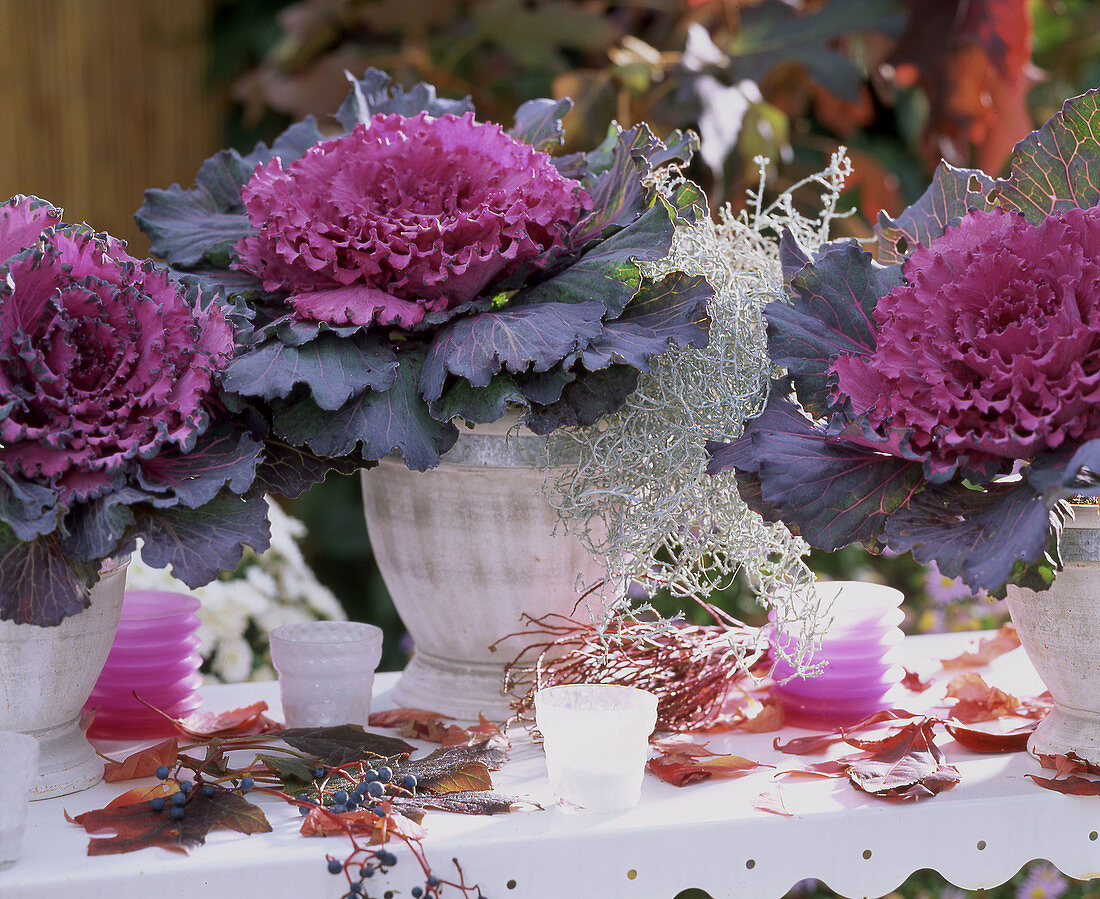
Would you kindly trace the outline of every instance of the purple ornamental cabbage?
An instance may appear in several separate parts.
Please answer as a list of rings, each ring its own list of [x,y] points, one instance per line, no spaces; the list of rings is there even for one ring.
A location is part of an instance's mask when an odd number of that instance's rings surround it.
[[[127,255],[122,243],[91,232],[60,228],[60,211],[32,199],[16,198],[3,207],[0,231],[0,343],[0,464],[5,472],[58,489],[61,505],[87,501],[110,489],[127,460],[151,458],[170,445],[187,450],[208,421],[204,403],[211,392],[214,374],[225,367],[234,349],[231,329],[216,304],[199,311],[186,302],[165,271]]]
[[[550,251],[561,246],[582,212],[591,208],[591,199],[579,184],[560,175],[546,154],[506,134],[499,125],[475,122],[473,114],[418,115],[377,114],[345,135],[319,143],[284,169],[278,157],[258,167],[242,193],[250,222],[259,232],[242,238],[236,245],[240,268],[261,278],[266,290],[290,290],[289,301],[301,319],[337,324],[418,326],[428,312],[449,310],[476,297],[491,282],[526,267],[537,268],[546,263]]]
[[[918,247],[904,265],[904,283],[880,298],[874,311],[877,350],[869,356],[839,355],[832,366],[838,377],[837,397],[849,399],[854,413],[866,413],[873,428],[884,435],[890,428],[911,430],[911,449],[934,470],[948,468],[964,454],[971,464],[1003,469],[1005,460],[1028,459],[1046,451],[1100,437],[1100,207],[1069,210],[1033,225],[1017,213],[972,211],[927,247]]]

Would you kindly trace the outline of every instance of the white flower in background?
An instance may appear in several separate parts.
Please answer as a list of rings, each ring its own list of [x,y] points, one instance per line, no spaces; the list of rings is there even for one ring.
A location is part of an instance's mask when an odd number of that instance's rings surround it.
[[[227,682],[272,679],[276,676],[269,659],[268,632],[279,625],[321,619],[345,620],[346,616],[336,597],[320,583],[306,563],[298,542],[306,533],[306,527],[268,499],[272,538],[269,549],[260,555],[247,547],[239,569],[201,588],[191,590],[172,576],[168,570],[149,567],[136,553],[128,570],[127,589],[185,591],[201,600],[199,636],[201,641],[200,652],[204,660],[203,670],[208,679]]]

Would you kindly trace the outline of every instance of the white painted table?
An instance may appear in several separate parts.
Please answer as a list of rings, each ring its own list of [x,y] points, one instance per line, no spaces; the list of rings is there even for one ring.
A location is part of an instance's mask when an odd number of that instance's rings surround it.
[[[499,790],[529,797],[549,809],[487,817],[428,812],[424,848],[436,872],[447,875],[451,858],[459,858],[469,882],[478,882],[488,899],[600,896],[670,899],[686,887],[700,887],[716,897],[778,898],[800,879],[816,876],[845,897],[882,896],[920,868],[934,868],[959,887],[973,889],[1001,884],[1032,858],[1047,858],[1069,876],[1081,879],[1100,877],[1100,799],[1059,795],[1036,786],[1024,774],[1042,771],[1025,753],[979,757],[946,740],[940,743],[962,774],[962,783],[931,800],[899,804],[870,799],[852,789],[845,780],[788,781],[782,791],[793,818],[780,817],[752,809],[753,798],[772,782],[765,772],[733,781],[713,781],[678,789],[647,774],[641,805],[627,812],[602,814],[568,813],[552,808],[541,750],[514,734],[511,761],[493,777]],[[88,899],[261,897],[337,897],[347,883],[325,871],[325,852],[343,857],[347,840],[301,838],[297,811],[277,801],[260,798],[275,832],[252,836],[216,831],[188,857],[155,848],[120,856],[86,857],[87,834],[63,818],[103,806],[126,786],[103,784],[83,793],[32,804],[24,858],[0,873],[1,899]],[[1035,695],[1042,687],[1019,649],[978,670],[988,682],[1021,695]],[[206,710],[219,711],[265,699],[279,715],[277,686],[270,683],[211,687],[205,691]],[[772,750],[773,734],[712,736],[709,748],[783,766],[792,759]],[[966,635],[909,638],[905,645],[909,663],[956,654],[972,639]],[[404,845],[392,847],[401,861],[384,884],[371,880],[372,896],[408,896],[419,872]],[[395,674],[377,678],[376,708],[387,708]],[[935,686],[921,697],[932,703],[943,695]],[[779,734],[784,740],[803,732],[788,728]]]

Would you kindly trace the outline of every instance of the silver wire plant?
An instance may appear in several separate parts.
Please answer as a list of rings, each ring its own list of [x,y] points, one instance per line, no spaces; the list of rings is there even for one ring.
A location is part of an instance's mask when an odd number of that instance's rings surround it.
[[[668,258],[646,267],[646,277],[659,277],[674,269],[705,276],[717,292],[709,308],[712,324],[707,348],[673,348],[655,360],[621,410],[592,427],[569,430],[560,437],[575,442],[580,462],[544,488],[566,528],[579,535],[593,553],[606,560],[609,584],[639,583],[647,593],[664,586],[677,598],[707,597],[743,572],[761,604],[774,610],[777,625],[800,637],[787,657],[797,671],[813,673],[808,656],[830,622],[810,589],[814,577],[803,558],[808,546],[780,524],[767,524],[744,504],[731,475],[707,476],[706,440],[740,437],[745,422],[763,409],[773,371],[768,357],[763,306],[784,295],[778,240],[786,228],[809,250],[827,242],[833,222],[845,214],[837,211],[839,194],[852,167],[842,148],[832,158],[828,167],[767,202],[764,198],[766,160],[757,159],[761,174],[758,188],[749,191],[747,208],[736,214],[727,206],[719,210],[717,223],[708,218],[679,230]],[[625,588],[604,600],[610,609],[606,623],[628,616],[636,620],[640,610]],[[818,216],[809,219],[795,206],[795,194],[819,191]],[[744,658],[759,651],[760,636],[742,646]],[[673,171],[658,186],[672,192],[679,176]]]

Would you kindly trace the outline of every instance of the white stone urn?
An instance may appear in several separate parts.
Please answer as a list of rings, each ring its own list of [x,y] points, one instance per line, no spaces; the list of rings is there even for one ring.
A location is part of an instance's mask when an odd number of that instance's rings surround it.
[[[39,770],[30,792],[34,800],[75,793],[88,788],[102,780],[103,764],[79,728],[80,712],[105,664],[120,621],[128,559],[105,566],[98,581],[91,590],[89,607],[51,628],[0,620],[0,731],[25,732],[39,741]]]
[[[1064,566],[1048,591],[1036,592],[1009,584],[1006,601],[1026,654],[1054,699],[1053,710],[1038,726],[1028,741],[1028,751],[1034,756],[1073,753],[1093,763],[1100,764],[1100,508],[1094,505],[1074,507],[1075,518],[1066,521],[1059,543]]]
[[[537,618],[553,612],[590,622],[589,608],[602,615],[599,592],[578,606],[585,589],[601,582],[605,569],[575,536],[563,534],[555,511],[543,494],[547,439],[516,427],[518,418],[508,417],[496,423],[463,430],[439,467],[425,472],[410,471],[399,458],[389,457],[362,474],[364,508],[371,546],[392,599],[414,642],[414,652],[394,692],[395,703],[474,720],[481,711],[490,719],[503,720],[509,716],[509,698],[503,694],[504,667],[533,637],[509,638],[492,650],[495,641],[526,630],[524,614]]]

